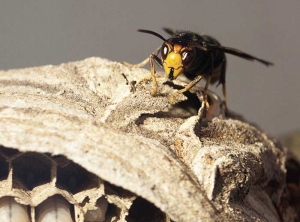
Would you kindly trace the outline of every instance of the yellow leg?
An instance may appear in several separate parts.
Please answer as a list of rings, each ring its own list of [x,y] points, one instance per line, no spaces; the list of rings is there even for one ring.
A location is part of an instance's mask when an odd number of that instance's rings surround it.
[[[199,98],[201,102],[201,106],[198,112],[198,115],[200,119],[206,116],[207,110],[209,109],[209,105],[207,97],[207,93],[208,87],[210,83],[211,79],[211,77],[208,77],[205,87],[203,91],[203,96],[202,98],[198,96],[198,98]]]
[[[162,67],[162,62],[158,56],[156,55],[158,54],[160,49],[161,49],[161,46],[155,50],[153,54],[151,54],[148,58],[141,62],[137,64],[131,64],[123,61],[122,63],[126,66],[132,68],[139,68],[145,65],[149,62],[150,64],[151,77],[153,82],[154,88],[151,92],[151,95],[154,96],[157,94],[158,88],[157,79],[156,81],[155,72],[156,74],[155,66],[154,62],[157,62],[158,65]],[[147,77],[146,79],[148,79]]]
[[[124,64],[126,66],[130,68],[139,68],[145,66],[149,61],[149,57],[147,58],[141,62],[137,64],[133,64],[123,61],[122,64]],[[161,46],[157,48],[152,54],[153,54],[157,55],[159,51],[161,48]]]
[[[183,94],[182,93],[187,91],[197,84],[203,77],[204,76],[199,75],[198,76],[183,88],[184,89],[179,90],[170,96],[168,100],[170,104],[173,104],[175,100],[175,99],[179,94]]]
[[[128,67],[131,68],[139,68],[144,66],[149,62],[149,58],[148,58],[143,61],[137,64],[131,64],[127,62],[124,61],[121,63]]]

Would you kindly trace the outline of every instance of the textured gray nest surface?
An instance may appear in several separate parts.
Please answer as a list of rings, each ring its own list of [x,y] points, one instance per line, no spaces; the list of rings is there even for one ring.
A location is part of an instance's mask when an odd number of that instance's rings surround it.
[[[142,69],[130,69],[118,63],[99,58],[91,58],[80,61],[54,66],[37,67],[17,70],[0,71],[0,146],[17,149],[21,152],[30,152],[49,153],[53,155],[63,155],[103,180],[129,191],[149,201],[175,221],[288,221],[297,220],[296,209],[281,197],[284,192],[286,170],[285,165],[286,157],[285,150],[281,145],[253,126],[243,121],[224,117],[220,100],[214,93],[209,92],[210,109],[206,118],[200,118],[197,113],[200,107],[199,96],[201,89],[195,88],[178,98],[177,104],[173,105],[168,104],[168,96],[186,84],[181,79],[170,83],[162,76],[157,78],[159,85],[159,93],[155,98],[150,95],[152,84],[149,71]]]

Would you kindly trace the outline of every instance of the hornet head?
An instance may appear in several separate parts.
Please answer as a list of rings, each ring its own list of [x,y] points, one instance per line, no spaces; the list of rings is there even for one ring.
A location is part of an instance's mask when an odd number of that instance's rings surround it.
[[[164,70],[167,76],[170,80],[173,80],[177,78],[180,74],[184,73],[184,70],[188,68],[192,63],[194,60],[196,56],[196,52],[194,47],[189,47],[184,45],[177,41],[174,42],[172,36],[171,38],[167,40],[159,34],[155,32],[148,30],[141,30],[140,28],[139,32],[142,32],[154,35],[163,40],[164,42],[161,47],[161,58]]]

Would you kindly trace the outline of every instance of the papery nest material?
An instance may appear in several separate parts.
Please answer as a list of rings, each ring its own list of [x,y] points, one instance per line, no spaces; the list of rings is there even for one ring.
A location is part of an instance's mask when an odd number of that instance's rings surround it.
[[[17,149],[21,152],[49,153],[53,155],[62,155],[109,183],[123,188],[152,203],[167,215],[173,221],[281,221],[290,212],[294,212],[293,206],[280,206],[285,184],[285,149],[273,139],[255,127],[243,121],[225,118],[222,111],[222,103],[214,93],[209,92],[211,105],[207,118],[199,118],[198,113],[201,104],[198,97],[202,88],[195,88],[181,97],[176,105],[168,105],[167,96],[185,84],[181,79],[170,83],[163,76],[157,78],[159,85],[159,93],[155,98],[150,95],[152,82],[145,77],[150,76],[149,71],[142,69],[130,69],[118,63],[99,58],[90,58],[80,61],[54,66],[46,66],[0,72],[0,125],[0,144],[4,147]],[[123,216],[119,216],[119,221],[124,221],[129,211],[123,210]],[[298,216],[289,216],[295,220]]]

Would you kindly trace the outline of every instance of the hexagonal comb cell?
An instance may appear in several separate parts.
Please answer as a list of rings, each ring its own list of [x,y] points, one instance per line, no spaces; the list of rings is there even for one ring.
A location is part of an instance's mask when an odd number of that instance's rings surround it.
[[[57,179],[56,186],[60,188],[65,189],[74,194],[79,192],[85,190],[92,188],[97,188],[99,185],[99,178],[93,174],[89,172],[80,166],[70,161],[66,164],[61,164],[57,166]]]
[[[50,182],[51,178],[51,171],[52,163],[49,158],[42,154],[32,152],[28,152],[23,154],[12,160],[13,176],[13,187],[17,188],[21,185],[25,187],[30,190],[31,190],[37,186]]]
[[[0,219],[1,222],[8,222],[1,217],[3,211],[7,215],[23,215],[24,220],[20,220],[16,219],[7,221],[32,222],[47,222],[51,221],[78,222],[125,221],[129,209],[136,197],[133,193],[120,187],[115,186],[105,181],[76,164],[62,155],[54,156],[48,153],[27,152],[23,153],[11,148],[0,147],[0,179]],[[135,209],[128,219],[135,219],[136,211]],[[60,220],[53,220],[54,217],[60,217]]]
[[[13,197],[4,197],[0,198],[0,221],[3,222],[30,222],[30,218],[29,213],[30,211],[28,206],[23,205],[16,202]]]
[[[85,213],[84,220],[86,222],[100,222],[105,221],[106,217],[107,217],[106,212],[109,204],[105,197],[102,197],[98,199],[96,203],[96,209],[94,210],[89,210]]]
[[[59,195],[55,195],[55,196],[50,197],[40,204],[36,209],[36,222],[44,222],[57,221],[70,222],[74,222],[74,217],[73,219],[74,211],[72,207],[69,202]]]

